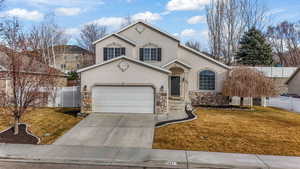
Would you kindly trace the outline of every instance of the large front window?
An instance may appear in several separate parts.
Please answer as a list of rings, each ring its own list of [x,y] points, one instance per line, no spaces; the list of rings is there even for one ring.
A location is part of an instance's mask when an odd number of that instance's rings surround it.
[[[141,48],[140,51],[140,60],[145,61],[161,61],[161,48]]]
[[[199,73],[199,89],[202,90],[215,90],[215,72],[208,70],[204,70]]]
[[[125,55],[125,48],[104,48],[104,59],[105,61],[108,60],[124,55]]]

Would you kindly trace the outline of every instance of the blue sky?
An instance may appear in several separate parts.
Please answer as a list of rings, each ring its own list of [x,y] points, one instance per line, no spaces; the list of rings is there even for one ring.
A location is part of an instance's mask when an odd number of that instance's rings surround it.
[[[184,41],[191,39],[199,40],[206,44],[207,38],[207,28],[205,20],[205,14],[204,7],[210,0],[6,0],[6,6],[1,13],[1,15],[20,17],[24,25],[29,26],[38,23],[47,15],[55,15],[55,20],[61,27],[65,28],[68,34],[73,37],[77,36],[81,26],[85,24],[94,22],[108,27],[111,32],[119,28],[124,19],[123,17],[130,16],[134,19],[147,19],[147,21],[166,31],[179,37]],[[267,5],[268,11],[272,18],[269,24],[274,24],[280,21],[285,20],[295,21],[300,19],[300,0],[260,0]]]

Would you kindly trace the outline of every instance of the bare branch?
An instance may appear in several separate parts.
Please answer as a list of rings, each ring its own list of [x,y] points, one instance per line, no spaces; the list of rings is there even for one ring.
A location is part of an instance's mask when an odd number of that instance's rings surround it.
[[[95,48],[93,44],[93,42],[99,39],[100,39],[106,35],[107,35],[107,27],[100,26],[96,24],[88,24],[90,25],[85,25],[81,30],[80,37],[77,41],[80,46],[88,50],[93,53],[95,53]]]

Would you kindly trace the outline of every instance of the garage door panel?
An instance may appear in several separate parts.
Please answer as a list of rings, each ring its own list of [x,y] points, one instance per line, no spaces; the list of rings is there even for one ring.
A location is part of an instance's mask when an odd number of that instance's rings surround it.
[[[93,104],[93,112],[118,113],[154,113],[154,92],[153,88],[149,87],[108,87],[100,86],[93,88],[92,92]]]

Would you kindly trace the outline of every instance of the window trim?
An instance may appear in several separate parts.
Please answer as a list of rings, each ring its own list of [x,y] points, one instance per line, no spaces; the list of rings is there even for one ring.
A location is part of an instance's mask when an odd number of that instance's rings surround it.
[[[143,61],[148,62],[160,62],[159,59],[159,47],[144,47],[142,48],[143,50]],[[149,59],[145,59],[146,57],[145,58],[146,54],[146,50],[149,50]],[[152,52],[152,50],[156,50],[155,51],[153,54]],[[155,57],[154,55],[151,55],[154,54],[155,53]],[[153,59],[154,58],[156,59]]]
[[[197,76],[198,76],[197,79],[197,85],[198,83],[197,87],[198,89],[196,90],[207,92],[213,92],[217,90],[217,75],[216,71],[213,70],[208,68],[204,68],[206,69],[202,69],[198,71]],[[214,89],[211,90],[207,89],[200,89],[200,76],[201,72],[202,72],[204,71],[209,71],[214,73]]]
[[[104,52],[106,48],[107,52],[106,61],[109,60],[119,57],[123,55],[122,52],[123,48],[124,48],[124,52],[126,55],[126,48],[124,47],[107,47],[103,47],[103,60],[105,60],[105,56],[104,53],[106,52]],[[109,50],[111,50],[112,48],[112,51],[113,57],[109,57],[109,52],[110,54]],[[117,50],[119,50],[119,56],[116,55]]]

